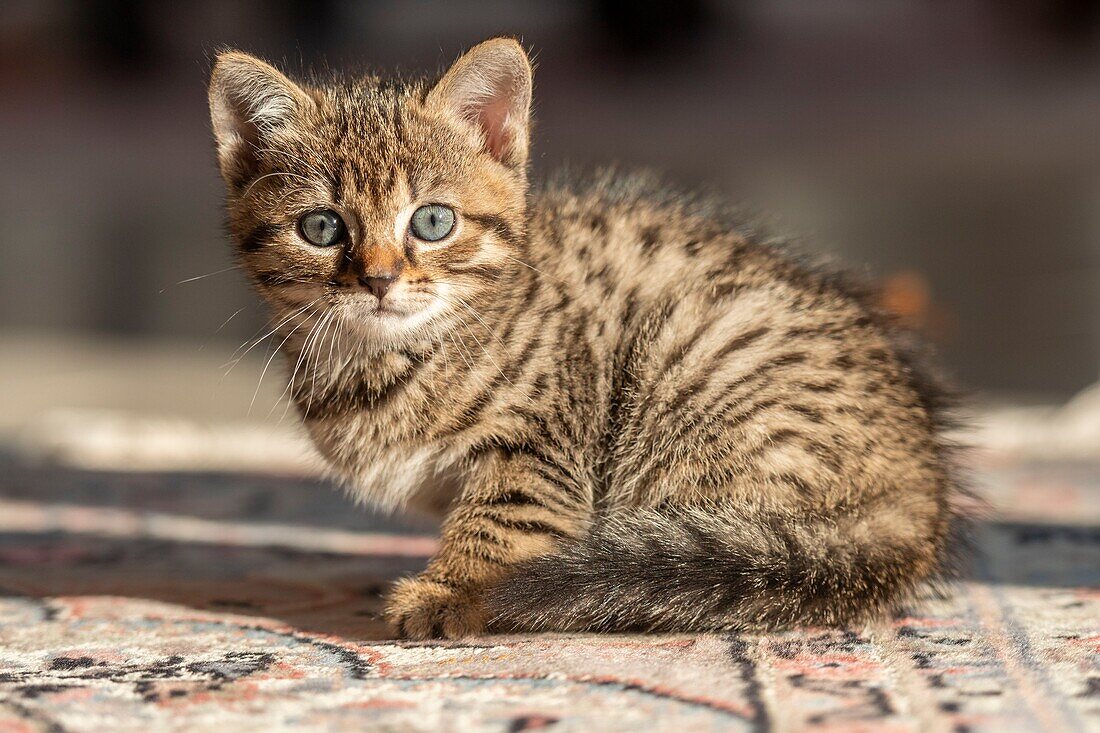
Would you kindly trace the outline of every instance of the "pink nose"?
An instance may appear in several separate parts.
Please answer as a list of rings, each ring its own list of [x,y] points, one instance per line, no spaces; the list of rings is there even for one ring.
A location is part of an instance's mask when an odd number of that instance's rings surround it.
[[[376,296],[380,300],[385,296],[392,284],[396,279],[396,277],[387,275],[381,276],[359,277],[359,281],[360,285]]]

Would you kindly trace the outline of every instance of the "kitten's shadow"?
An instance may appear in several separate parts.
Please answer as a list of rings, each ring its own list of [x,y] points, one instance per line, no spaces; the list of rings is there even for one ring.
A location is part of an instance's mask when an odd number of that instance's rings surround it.
[[[53,467],[34,467],[0,458],[0,594],[41,598],[106,596],[157,601],[191,609],[281,621],[301,630],[356,639],[384,639],[392,636],[381,618],[383,595],[392,580],[422,569],[432,548],[432,523],[384,517],[358,508],[330,484],[310,479],[229,474],[139,473],[87,471]]]
[[[393,638],[381,616],[384,592],[393,579],[421,569],[425,559],[401,557],[369,557],[297,551],[280,548],[244,548],[234,545],[177,542],[129,538],[0,535],[0,572],[0,594],[45,598],[66,597],[110,597],[151,600],[181,606],[184,618],[190,609],[279,621],[304,631],[360,640]],[[12,554],[21,558],[12,563]]]
[[[302,630],[360,640],[391,638],[381,615],[383,593],[395,578],[421,570],[430,551],[429,526],[381,517],[355,508],[329,486],[311,480],[219,474],[105,473],[8,465],[0,475],[0,513],[4,502],[20,511],[8,511],[0,538],[0,593],[41,598],[105,596],[159,601],[190,609],[276,620]],[[979,582],[1055,588],[1086,587],[1100,585],[1100,526],[986,521],[972,528],[976,553],[962,577]],[[250,529],[283,527],[271,535],[272,542],[240,541]],[[193,518],[202,521],[202,537],[187,536]],[[183,518],[179,524],[149,522],[149,516]],[[369,537],[370,545],[347,544],[348,538]],[[211,536],[211,528],[225,533],[225,538]],[[135,520],[119,523],[117,513]]]

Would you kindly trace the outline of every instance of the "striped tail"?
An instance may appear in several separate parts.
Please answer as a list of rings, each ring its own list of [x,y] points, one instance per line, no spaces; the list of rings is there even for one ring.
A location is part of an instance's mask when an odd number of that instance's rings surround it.
[[[525,563],[489,593],[487,600],[495,631],[692,631],[770,629],[806,625],[838,625],[858,622],[884,612],[903,599],[937,569],[941,534],[936,527],[921,531],[895,507],[850,509],[819,517],[742,506],[727,505],[669,510],[637,509],[598,522],[585,537],[563,546],[559,552]]]

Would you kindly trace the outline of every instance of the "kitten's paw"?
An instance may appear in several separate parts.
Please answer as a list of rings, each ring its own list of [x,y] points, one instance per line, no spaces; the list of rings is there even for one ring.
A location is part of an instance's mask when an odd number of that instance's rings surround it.
[[[483,604],[470,593],[423,577],[401,579],[397,582],[389,595],[386,611],[386,618],[399,637],[412,639],[458,638],[477,634],[485,630],[487,622]]]

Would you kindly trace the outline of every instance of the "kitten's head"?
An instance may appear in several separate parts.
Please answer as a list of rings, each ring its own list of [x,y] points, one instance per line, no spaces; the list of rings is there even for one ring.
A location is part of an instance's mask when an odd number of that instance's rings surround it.
[[[380,347],[419,337],[491,302],[502,275],[512,270],[524,239],[531,66],[521,46],[512,39],[487,40],[462,56],[438,81],[401,82],[365,77],[329,84],[298,85],[258,58],[234,50],[219,55],[211,77],[209,97],[219,163],[227,187],[230,222],[244,267],[279,316],[333,314],[340,323]]]

